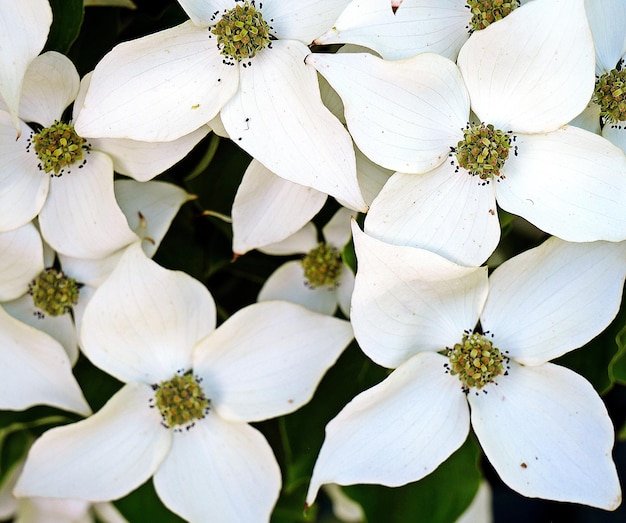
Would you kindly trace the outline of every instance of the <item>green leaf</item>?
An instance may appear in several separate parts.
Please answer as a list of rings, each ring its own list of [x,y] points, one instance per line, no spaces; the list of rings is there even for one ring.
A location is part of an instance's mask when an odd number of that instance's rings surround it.
[[[57,51],[63,54],[67,54],[70,48],[80,33],[84,15],[84,9],[83,0],[49,0],[53,13],[53,20],[45,50],[46,51]]]
[[[144,521],[149,522],[172,523],[184,522],[184,520],[175,515],[166,508],[158,497],[154,488],[152,480],[148,480],[147,482],[124,498],[114,502],[115,505],[125,518],[129,521]]]

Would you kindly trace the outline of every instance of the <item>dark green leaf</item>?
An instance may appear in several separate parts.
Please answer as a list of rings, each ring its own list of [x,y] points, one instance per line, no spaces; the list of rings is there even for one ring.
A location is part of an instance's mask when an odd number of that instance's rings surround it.
[[[84,15],[84,9],[83,0],[49,0],[53,13],[53,20],[47,43],[45,47],[45,51],[57,51],[63,54],[67,54],[74,41],[76,40],[80,32]]]

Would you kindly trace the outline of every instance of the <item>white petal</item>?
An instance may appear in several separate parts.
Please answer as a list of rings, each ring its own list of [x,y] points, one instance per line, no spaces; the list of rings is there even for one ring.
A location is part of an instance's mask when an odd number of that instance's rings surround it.
[[[22,410],[38,404],[50,405],[81,414],[88,414],[90,409],[85,400],[79,386],[71,372],[71,366],[67,355],[59,343],[48,335],[13,318],[0,307],[0,383],[1,409]]]
[[[478,490],[473,500],[470,505],[456,521],[455,523],[493,523],[492,492],[488,482],[484,479],[480,485]]]
[[[614,439],[614,430],[604,404],[591,385],[579,375],[565,368],[550,364],[533,367],[523,367],[512,362],[509,374],[498,380],[498,386],[489,386],[488,394],[469,395],[472,425],[486,455],[504,482],[510,487],[525,496],[580,503],[610,510],[615,509],[621,502],[619,482],[611,456]]]
[[[76,97],[79,85],[79,75],[74,65],[68,58],[61,54],[53,51],[49,51],[35,58],[29,67],[24,78],[24,83],[20,106],[20,118],[27,122],[36,122],[47,128],[61,118],[63,112]]]
[[[503,170],[507,178],[495,185],[498,204],[505,210],[523,217],[545,232],[575,242],[600,240],[619,241],[626,239],[626,157],[622,151],[600,136],[572,126],[567,126],[551,133],[534,135],[517,135],[518,156],[510,157]]]
[[[398,245],[405,245],[427,249],[461,265],[477,266],[483,263],[496,248],[500,237],[500,226],[497,214],[493,184],[486,184],[477,177],[472,177],[463,169],[456,169],[447,162],[426,174],[410,174],[396,173],[390,178],[372,204],[365,221],[365,231],[378,239]]]
[[[358,265],[352,302],[351,320],[356,338],[364,352],[379,365],[390,368],[397,367],[420,351],[438,351],[457,343],[464,330],[474,328],[487,295],[487,267],[471,268],[462,267],[440,256],[425,250],[409,247],[386,244],[365,234],[354,223],[353,233]]]
[[[469,409],[458,379],[445,373],[444,366],[447,358],[438,354],[424,353],[414,357],[399,367],[381,383],[355,397],[326,427],[326,437],[314,468],[306,503],[312,504],[320,485],[331,482],[346,485],[361,483],[374,483],[389,486],[398,486],[418,480],[431,473],[457,449],[463,444],[469,431]]]
[[[472,109],[481,121],[492,124],[503,131],[534,132],[552,131],[570,121],[585,108],[591,97],[595,83],[594,71],[595,65],[593,41],[584,10],[583,0],[544,0],[540,2],[531,2],[483,30],[473,33],[459,53],[458,64],[470,94]]]
[[[236,193],[232,209],[233,229],[233,251],[238,254],[243,254],[253,249],[281,241],[296,232],[313,218],[324,205],[327,195],[314,189],[288,181],[277,176],[257,161],[253,159],[246,170]]]
[[[223,523],[237,523],[269,520],[270,514],[279,494],[281,483],[280,471],[271,448],[261,433],[247,424],[225,421],[213,412],[209,412],[208,417],[195,425],[191,430],[175,434],[171,451],[154,477],[155,488],[160,498],[169,509],[189,521],[213,521]]]
[[[169,228],[172,221],[183,204],[193,198],[185,190],[173,184],[159,181],[139,182],[132,180],[118,180],[113,184],[117,201],[127,220],[130,227],[142,240],[142,247],[149,257],[153,256]]]
[[[295,6],[290,2],[282,0],[265,0],[263,4],[262,12],[265,20],[271,20],[270,24],[275,35],[280,39],[298,40],[308,46],[317,37],[332,27],[341,13],[351,0],[298,0]]]
[[[295,260],[284,264],[270,275],[263,285],[259,293],[257,301],[283,300],[298,304],[320,314],[333,315],[337,308],[337,298],[334,286],[325,286],[314,288],[309,285],[305,276],[301,261]],[[342,270],[348,270],[345,266]]]
[[[394,171],[379,166],[370,160],[359,150],[355,148],[357,171],[357,175],[360,187],[366,202],[370,205]]]
[[[272,255],[280,255],[303,254],[307,253],[318,245],[318,233],[314,224],[310,222],[290,236],[279,242],[259,248],[261,252]]]
[[[115,394],[99,412],[82,421],[49,430],[34,443],[28,455],[24,470],[15,490],[16,496],[29,496],[77,498],[93,501],[106,501],[119,498],[129,493],[147,480],[154,472],[168,453],[171,443],[171,431],[162,426],[158,409],[150,408],[150,400],[155,394],[149,386],[137,384],[128,384]]]
[[[239,92],[221,111],[222,121],[229,135],[238,145],[277,175],[290,181],[313,188],[341,199],[357,210],[365,210],[367,206],[363,200],[357,180],[354,153],[350,136],[341,124],[322,103],[315,70],[305,65],[304,60],[309,51],[304,45],[294,41],[273,41],[271,49],[265,49],[255,57],[251,66],[241,71],[241,83]]]
[[[115,199],[113,187],[113,168],[110,158],[98,151],[91,151],[86,156],[86,164],[80,169],[73,165],[70,172],[51,179],[49,195],[40,213],[39,219],[42,236],[55,250],[69,256],[88,258],[100,258],[106,256],[137,239],[136,235],[131,231],[126,220]]]
[[[575,118],[568,124],[585,129],[596,134],[600,134],[601,130],[600,125],[600,107],[598,104],[590,102],[586,108]],[[609,127],[608,124],[605,128]]]
[[[236,67],[223,64],[222,57],[217,48],[216,39],[205,29],[187,22],[182,25],[118,45],[101,60],[94,71],[89,90],[75,125],[77,132],[83,137],[95,137],[128,138],[141,141],[170,141],[190,133],[208,122],[232,96],[237,89],[238,72]]]
[[[332,483],[324,485],[323,489],[324,493],[328,496],[331,501],[333,513],[338,520],[344,522],[349,522],[360,523],[365,521],[365,514],[362,507],[359,503],[347,496],[341,487],[336,484]]]
[[[6,103],[14,125],[18,128],[17,118],[21,88],[24,76],[30,63],[39,53],[45,44],[52,21],[52,12],[48,0],[33,0],[26,2],[3,2],[2,9],[0,13],[0,96]]]
[[[585,0],[585,7],[594,41],[596,56],[596,74],[601,75],[610,71],[615,68],[618,62],[626,53],[626,18],[626,4],[621,0]]]
[[[191,369],[191,354],[194,344],[215,327],[215,305],[212,297],[201,283],[182,272],[166,270],[147,258],[137,243],[128,248],[111,275],[97,290],[85,312],[80,335],[85,353],[94,364],[122,381],[136,381],[151,384],[170,379],[178,369]]]
[[[0,232],[0,281],[0,302],[11,300],[23,295],[28,291],[29,284],[44,268],[42,240],[35,226],[30,222],[12,231]]]
[[[469,113],[469,98],[459,71],[453,62],[437,54],[425,53],[403,61],[387,62],[369,54],[340,53],[336,54],[310,54],[306,59],[306,63],[313,65],[328,81],[341,97],[345,108],[345,116],[350,133],[359,149],[374,162],[386,168],[404,172],[425,172],[440,164],[447,158],[451,147],[462,138],[462,130],[466,125]]]
[[[16,140],[15,129],[8,113],[0,110],[0,210],[0,231],[15,229],[31,221],[38,214],[46,199],[48,193],[50,178],[48,174],[39,169],[39,161],[33,150],[26,151],[31,130],[27,125],[20,121],[21,136]]]
[[[616,315],[620,307],[623,286],[626,275],[626,242],[614,243],[604,242],[582,243],[568,243],[553,237],[539,247],[525,252],[509,260],[496,269],[489,279],[490,292],[481,317],[481,326],[494,334],[494,344],[501,350],[508,350],[509,356],[524,364],[535,365],[543,363],[585,344],[606,328]]]
[[[621,149],[626,154],[626,122],[620,122],[617,124],[607,124],[603,127],[602,132],[602,136]]]
[[[338,282],[336,291],[337,301],[342,312],[346,318],[350,318],[351,301],[355,283],[355,276],[350,267],[344,266]]]
[[[223,11],[229,10],[235,7],[235,0],[179,0],[179,4],[193,21],[197,26],[211,26],[217,23]],[[216,19],[216,13],[220,14]]]
[[[329,245],[341,251],[346,244],[350,241],[351,235],[351,219],[356,217],[356,213],[350,209],[340,208],[322,229],[322,233],[325,240]]]
[[[393,12],[386,3],[379,0],[367,0],[358,2],[351,2],[331,29],[314,41],[319,44],[351,43],[361,45],[374,50],[387,60],[394,60],[408,58],[424,52],[433,52],[444,56],[452,60],[456,60],[459,50],[468,37],[468,24],[472,17],[465,0],[423,0],[405,1],[401,9]]]
[[[292,412],[310,400],[317,385],[326,371],[336,360],[353,337],[350,324],[343,320],[315,313],[298,305],[277,301],[257,303],[240,310],[198,344],[194,353],[194,371],[202,377],[206,393],[219,413],[224,417],[246,421],[259,421]]]

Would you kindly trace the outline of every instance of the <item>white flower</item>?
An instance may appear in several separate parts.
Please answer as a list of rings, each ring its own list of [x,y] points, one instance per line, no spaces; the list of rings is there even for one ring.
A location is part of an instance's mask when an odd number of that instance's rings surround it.
[[[322,229],[323,242],[318,242],[318,234],[314,225],[310,223],[292,236],[277,244],[266,246],[261,250],[266,253],[283,255],[294,254],[304,254],[302,259],[287,262],[281,266],[267,279],[258,296],[258,301],[284,300],[299,304],[319,313],[333,315],[339,306],[345,316],[349,317],[350,300],[354,284],[354,276],[351,269],[343,263],[342,250],[350,239],[350,219],[353,212],[342,207]]]
[[[334,196],[356,210],[367,209],[357,183],[354,154],[350,137],[342,125],[322,104],[315,70],[304,63],[309,43],[333,23],[348,0],[303,0],[295,6],[282,0],[242,2],[237,0],[178,0],[192,20],[178,26],[117,46],[96,66],[92,83],[76,123],[76,130],[86,136],[106,136],[148,141],[168,141],[189,133],[209,122],[219,113],[226,132],[241,147],[278,176]],[[231,39],[228,34],[235,18],[245,18],[244,30],[258,35],[246,44],[245,38]]]
[[[21,132],[21,128],[18,119],[18,110],[24,75],[31,62],[40,52],[45,44],[52,21],[52,12],[48,0],[33,0],[26,2],[3,2],[0,11],[0,100],[4,100],[14,128]],[[15,131],[12,138],[15,139]]]
[[[280,469],[264,436],[248,424],[292,412],[309,400],[324,371],[331,366],[352,337],[350,323],[314,313],[296,305],[283,302],[258,303],[237,312],[215,331],[215,303],[204,285],[184,273],[165,270],[145,257],[138,245],[129,248],[107,281],[98,289],[85,312],[81,337],[85,354],[96,365],[126,384],[99,412],[84,421],[47,431],[32,447],[14,494],[21,496],[75,497],[96,502],[121,498],[154,475],[155,489],[167,507],[189,521],[266,521],[280,492]],[[185,389],[189,399],[181,407],[174,398]]]
[[[539,0],[526,4],[497,23],[473,34],[460,51],[458,66],[438,55],[426,53],[402,61],[388,62],[367,54],[308,55],[307,62],[312,63],[343,98],[347,125],[357,145],[370,159],[385,167],[397,170],[372,204],[364,225],[366,232],[388,242],[425,248],[467,265],[479,265],[495,250],[500,234],[496,203],[507,211],[523,217],[541,229],[569,241],[620,240],[626,239],[626,156],[616,146],[592,133],[564,125],[583,110],[590,99],[594,80],[594,57],[593,44],[582,1]],[[484,126],[470,126],[470,106]]]
[[[0,230],[11,230],[29,222],[38,214],[42,235],[55,250],[66,255],[85,258],[101,258],[137,239],[115,200],[113,185],[113,169],[141,181],[150,179],[186,155],[197,142],[208,132],[208,128],[199,130],[174,142],[164,144],[105,139],[78,136],[71,125],[58,122],[66,107],[79,96],[73,110],[75,118],[90,77],[85,78],[80,93],[78,73],[70,60],[56,52],[47,52],[33,60],[26,74],[23,87],[19,112],[22,135],[16,142],[8,113],[0,110],[0,178],[3,190],[0,194]],[[44,128],[35,132],[24,122],[34,122]]]
[[[490,463],[509,487],[526,496],[581,503],[612,510],[622,502],[619,483],[611,455],[615,432],[602,400],[585,379],[568,369],[548,362],[590,341],[608,325],[619,309],[626,270],[626,242],[567,243],[555,238],[502,264],[487,280],[487,268],[464,268],[425,250],[385,244],[353,228],[358,264],[351,319],[359,346],[378,364],[395,369],[384,381],[354,398],[326,427],[326,437],[314,469],[307,500],[311,504],[320,485],[329,482],[342,484],[373,483],[395,486],[418,480],[433,471],[465,441],[471,425]]]

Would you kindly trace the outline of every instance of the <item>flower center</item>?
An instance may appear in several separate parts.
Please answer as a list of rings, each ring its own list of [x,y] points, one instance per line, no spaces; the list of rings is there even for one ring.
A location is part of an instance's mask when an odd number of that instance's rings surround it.
[[[449,365],[448,369],[451,375],[457,375],[462,383],[465,392],[472,388],[480,389],[489,383],[493,383],[496,377],[506,373],[505,365],[508,361],[508,357],[502,354],[497,348],[493,347],[492,342],[483,334],[466,332],[463,336],[461,343],[455,344],[452,349],[448,349]]]
[[[452,150],[455,154],[459,166],[465,169],[473,176],[477,176],[484,181],[494,178],[504,177],[500,171],[504,165],[509,155],[509,150],[512,146],[512,139],[510,134],[494,129],[494,125],[482,123],[470,126],[463,130],[464,137]]]
[[[472,18],[469,24],[470,32],[484,29],[492,23],[501,19],[508,15],[520,5],[518,0],[509,1],[501,0],[467,0],[466,3],[472,14]]]
[[[67,277],[62,272],[52,268],[48,268],[30,283],[28,292],[32,297],[35,306],[52,316],[59,316],[70,311],[72,306],[77,303],[79,294],[79,286],[75,279]]]
[[[324,243],[320,243],[317,247],[313,249],[303,258],[301,262],[307,282],[313,288],[336,285],[343,268],[341,253],[335,248]]]
[[[36,154],[40,161],[40,166],[46,173],[50,173],[56,176],[62,176],[64,168],[81,161],[83,162],[79,167],[84,166],[83,153],[84,151],[88,151],[88,145],[85,139],[79,136],[75,131],[73,126],[56,120],[50,127],[44,128],[32,137],[32,142]],[[27,148],[29,151],[30,144]]]
[[[626,120],[626,70],[622,69],[614,69],[597,79],[594,94],[594,100],[601,108],[600,114],[607,123],[615,123]]]
[[[268,46],[271,40],[270,33],[270,26],[264,20],[260,12],[256,10],[254,4],[247,1],[242,5],[238,4],[232,9],[226,12],[210,32],[217,36],[218,44],[221,54],[238,62],[254,57],[256,53]]]
[[[164,424],[170,428],[186,425],[190,427],[198,420],[205,417],[209,409],[209,401],[206,397],[198,379],[189,371],[184,373],[178,373],[170,380],[152,386],[155,391],[155,404],[162,416]]]

